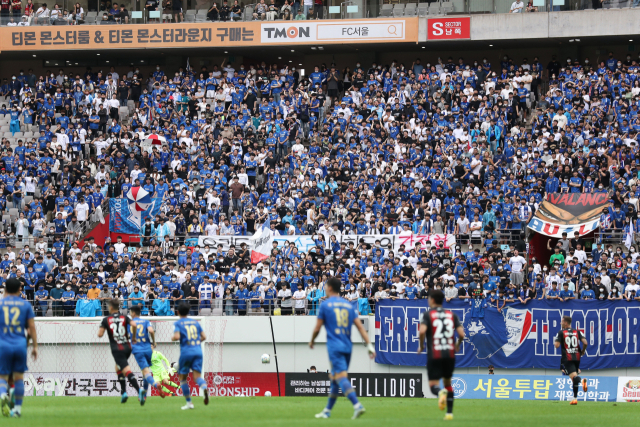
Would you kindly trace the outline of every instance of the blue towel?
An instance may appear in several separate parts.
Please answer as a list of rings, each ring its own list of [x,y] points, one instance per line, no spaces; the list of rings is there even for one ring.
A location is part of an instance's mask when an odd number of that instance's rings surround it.
[[[98,312],[101,313],[100,301],[96,299],[92,300],[84,299],[79,299],[76,304],[76,313],[81,317],[95,317],[99,315]]]
[[[155,313],[155,315],[160,316],[173,316],[174,312],[170,309],[170,304],[169,300],[155,299],[153,303],[152,308]]]

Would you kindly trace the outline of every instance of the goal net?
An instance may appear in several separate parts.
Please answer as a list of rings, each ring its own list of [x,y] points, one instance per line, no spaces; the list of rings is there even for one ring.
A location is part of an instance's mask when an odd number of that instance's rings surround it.
[[[37,318],[36,323],[39,345],[39,356],[35,361],[29,351],[28,370],[25,374],[25,394],[33,396],[120,396],[120,390],[111,353],[108,339],[106,333],[101,339],[97,336],[102,318]],[[203,343],[203,374],[209,385],[214,385],[215,378],[222,375],[223,349],[226,319],[219,317],[192,317],[200,323],[208,339]],[[180,351],[179,342],[170,341],[174,331],[175,317],[148,317],[156,335],[157,350],[167,358],[170,364],[179,361]],[[129,359],[131,369],[138,379],[138,383],[142,385],[141,371],[133,355]],[[179,383],[177,375],[173,375],[170,380],[175,383]],[[196,388],[194,383],[190,381],[192,389]],[[129,394],[135,391],[130,387]],[[194,395],[200,392],[196,389]]]

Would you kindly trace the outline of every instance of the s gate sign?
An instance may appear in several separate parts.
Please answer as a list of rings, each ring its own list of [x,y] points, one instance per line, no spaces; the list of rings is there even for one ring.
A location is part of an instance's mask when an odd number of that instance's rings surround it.
[[[450,18],[438,18],[428,19],[427,29],[428,35],[428,40],[440,40],[463,39],[470,39],[470,17],[454,17]]]

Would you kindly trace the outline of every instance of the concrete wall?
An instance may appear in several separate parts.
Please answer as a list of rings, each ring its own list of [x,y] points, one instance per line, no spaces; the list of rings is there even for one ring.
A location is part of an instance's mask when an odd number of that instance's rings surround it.
[[[557,38],[573,38],[577,37],[638,35],[638,21],[640,17],[640,8],[626,8],[624,9],[608,9],[543,13],[499,14],[483,14],[471,16],[471,40],[477,40]]]
[[[204,372],[275,372],[275,362],[269,317],[205,317],[199,318],[208,337],[204,347]],[[103,339],[96,338],[100,319],[88,319],[69,321],[36,318],[36,322],[40,345],[40,355],[37,361],[29,360],[29,371],[39,373],[110,372],[114,369],[106,335]],[[312,364],[321,372],[330,368],[325,346],[326,338],[324,330],[320,335],[313,351],[307,346],[317,319],[313,316],[303,316],[287,317],[273,316],[273,324],[280,372],[305,372]],[[367,352],[355,328],[352,332],[354,348],[350,371],[361,373],[421,373],[426,376],[426,370],[421,367],[393,366],[377,364],[368,358]],[[177,361],[179,356],[178,344],[170,342],[175,318],[150,318],[155,329],[158,348],[170,361]],[[640,376],[640,367],[590,371],[589,375],[618,376]],[[532,369],[496,370],[498,374],[507,373],[521,375],[558,375],[558,370]],[[364,317],[363,322],[371,340],[375,340],[372,317]],[[458,369],[457,373],[486,373],[485,368]],[[265,353],[271,355],[271,364],[261,364],[261,355]],[[130,362],[135,372],[139,370],[132,357]],[[218,345],[224,325],[223,346]]]

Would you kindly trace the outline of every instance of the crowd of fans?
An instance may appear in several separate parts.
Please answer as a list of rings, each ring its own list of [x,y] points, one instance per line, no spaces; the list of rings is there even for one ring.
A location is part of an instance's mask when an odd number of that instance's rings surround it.
[[[0,234],[0,246],[20,246],[2,263],[3,279],[16,276],[25,282],[25,296],[43,307],[51,305],[68,313],[77,299],[121,297],[133,304],[159,299],[189,299],[198,308],[222,308],[229,314],[271,307],[278,299],[281,311],[313,312],[322,298],[325,278],[337,274],[345,283],[345,294],[366,314],[378,298],[418,298],[435,287],[443,287],[448,298],[485,297],[491,304],[520,298],[601,299],[637,299],[635,237],[638,231],[638,143],[640,87],[638,59],[629,55],[618,60],[612,52],[606,60],[593,64],[588,59],[541,62],[505,56],[492,65],[487,58],[380,64],[317,65],[310,71],[267,63],[194,69],[117,70],[49,71],[38,77],[30,69],[3,80],[0,92],[7,97],[0,114],[9,118],[13,138],[3,138],[0,165],[0,209],[20,209],[16,221]],[[585,244],[562,239],[551,261],[525,260],[524,228],[548,192],[607,192],[611,202],[604,214],[601,229],[626,241],[625,252],[613,252],[613,247],[585,249]],[[125,241],[76,244],[86,221],[103,221],[102,201],[122,196],[135,185],[164,200],[161,212],[143,224],[139,245]],[[306,253],[292,245],[277,249],[258,267],[250,265],[248,248],[201,247],[192,252],[184,243],[199,236],[250,235],[268,221],[275,235],[313,235],[318,245]],[[361,243],[354,247],[338,243],[341,235],[414,234],[456,234],[456,247],[393,248]],[[157,135],[162,145],[143,145],[149,134]],[[129,115],[122,118],[120,107],[129,106]],[[38,133],[32,137],[20,137],[30,129]]]

